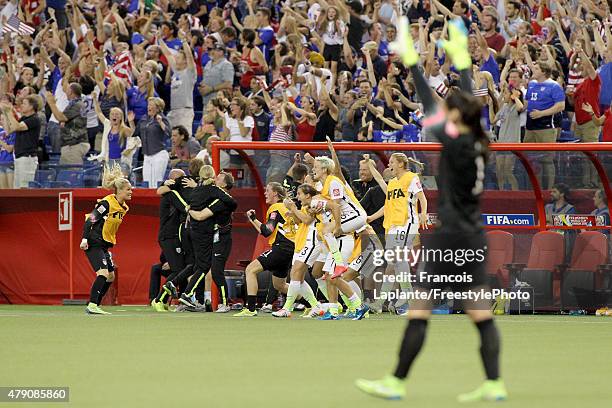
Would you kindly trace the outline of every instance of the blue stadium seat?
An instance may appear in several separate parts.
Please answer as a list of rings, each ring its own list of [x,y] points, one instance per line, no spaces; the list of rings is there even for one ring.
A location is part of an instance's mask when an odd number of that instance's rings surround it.
[[[64,181],[52,181],[54,182],[50,182],[50,188],[68,188],[73,187],[70,182]]]
[[[74,187],[83,187],[83,173],[84,173],[82,169],[73,170],[65,169],[61,169],[58,173],[56,178],[56,182],[67,183],[69,188],[70,186]]]
[[[83,185],[86,187],[98,187],[100,184],[102,171],[100,165],[95,167],[87,168],[83,171]]]
[[[38,185],[38,188],[49,188],[51,182],[55,181],[56,173],[54,169],[38,169],[36,173],[34,182]]]
[[[576,142],[578,139],[575,138],[574,133],[568,130],[562,130],[559,137],[558,142],[565,143],[572,142]]]

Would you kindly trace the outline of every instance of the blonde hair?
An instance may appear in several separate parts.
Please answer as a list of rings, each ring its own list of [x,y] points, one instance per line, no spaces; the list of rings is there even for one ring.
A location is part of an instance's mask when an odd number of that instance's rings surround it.
[[[335,170],[335,164],[331,158],[324,156],[320,156],[315,158],[315,162],[319,162],[322,167],[327,170],[329,174],[333,174]]]
[[[418,167],[416,173],[419,174],[424,170],[424,164],[412,158],[408,157],[403,153],[396,152],[391,155],[390,158],[396,158],[394,159],[404,164],[404,169],[409,170],[408,165],[410,163],[411,163]]]
[[[154,104],[157,107],[158,113],[162,113],[165,107],[165,103],[164,100],[158,97],[151,97],[147,99],[147,102],[150,103]]]
[[[208,185],[213,184],[215,176],[215,172],[212,166],[208,165],[204,165],[200,168],[199,172],[199,176],[202,184],[204,185]]]
[[[112,167],[107,165],[104,166],[104,170],[102,180],[102,187],[109,189],[114,190],[115,194],[118,190],[124,189],[123,188],[131,183],[124,177],[121,167],[117,162]]]
[[[117,107],[112,107],[110,110],[109,115],[109,119],[110,117],[110,113],[115,112],[119,112],[121,116],[121,122],[119,126],[120,145],[124,146],[126,142],[127,138],[131,136],[133,132],[132,129],[125,125],[124,111]]]

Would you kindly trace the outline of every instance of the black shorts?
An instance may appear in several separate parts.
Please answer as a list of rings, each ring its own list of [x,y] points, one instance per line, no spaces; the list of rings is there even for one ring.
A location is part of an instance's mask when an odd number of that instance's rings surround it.
[[[341,45],[335,44],[337,45],[331,45],[325,44],[323,55],[324,59],[328,62],[333,61],[337,62],[339,61],[341,56],[342,56],[342,50],[343,46]]]
[[[181,243],[178,238],[173,238],[169,239],[165,239],[158,242],[162,250],[164,256],[169,265],[172,272],[179,272],[186,266],[185,262],[184,253]]]
[[[272,272],[273,276],[280,278],[286,278],[291,268],[294,249],[290,248],[285,248],[278,246],[274,246],[269,250],[263,252],[257,259],[266,271],[267,270]]]
[[[192,240],[191,239],[191,227],[187,228],[183,223],[179,230],[179,239],[181,243],[181,246],[183,253],[185,265],[194,264],[195,260]]]
[[[444,289],[449,288],[454,292],[467,291],[474,288],[488,284],[488,280],[486,272],[486,258],[487,244],[485,235],[481,233],[445,233],[435,232],[430,235],[421,235],[423,255],[427,261],[421,264],[415,277],[414,286],[426,289]]]
[[[107,248],[100,247],[94,246],[96,247],[89,247],[85,252],[86,255],[94,271],[97,272],[102,269],[106,269],[110,272],[114,272],[115,269],[113,264],[112,255]]]

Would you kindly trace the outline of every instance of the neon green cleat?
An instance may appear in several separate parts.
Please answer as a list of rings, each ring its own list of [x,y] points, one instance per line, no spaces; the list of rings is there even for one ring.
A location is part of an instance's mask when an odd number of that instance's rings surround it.
[[[243,310],[238,313],[234,314],[233,317],[255,317],[258,315],[257,310],[256,310],[252,312],[247,308],[244,308]]]
[[[419,63],[419,54],[415,51],[413,40],[409,30],[409,20],[405,17],[400,17],[398,24],[398,31],[396,41],[392,42],[389,47],[393,52],[399,55],[404,65],[410,67]]]
[[[504,383],[500,378],[496,380],[486,380],[483,385],[471,392],[459,395],[457,398],[457,402],[465,403],[481,401],[502,401],[507,399],[508,395]]]
[[[154,299],[151,303],[151,305],[156,312],[167,312],[165,305],[163,302],[156,302]]]
[[[446,52],[450,55],[454,67],[458,70],[470,69],[472,65],[471,57],[468,48],[468,32],[462,19],[458,18],[452,20],[448,26],[449,35],[450,41],[438,41],[438,45],[444,48]]]
[[[86,308],[86,313],[88,314],[101,315],[111,315],[111,313],[102,310],[97,304],[90,302],[89,302]]]
[[[401,380],[392,375],[388,375],[380,380],[371,380],[359,379],[355,381],[355,385],[362,391],[370,395],[381,398],[393,400],[397,400],[401,399],[405,396],[406,392],[403,380]]]

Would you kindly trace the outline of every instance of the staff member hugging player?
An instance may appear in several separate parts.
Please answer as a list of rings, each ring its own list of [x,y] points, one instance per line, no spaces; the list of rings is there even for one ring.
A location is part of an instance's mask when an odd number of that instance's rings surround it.
[[[91,288],[90,300],[86,308],[87,314],[96,314],[107,315],[112,313],[103,311],[99,306],[102,300],[115,278],[114,267],[111,254],[108,250],[116,244],[116,235],[125,215],[129,209],[126,202],[132,199],[132,187],[129,181],[124,178],[120,167],[117,163],[111,168],[105,167],[102,186],[108,189],[112,189],[114,193],[110,194],[99,200],[91,213],[86,216],[80,248],[84,251],[97,276]]]

